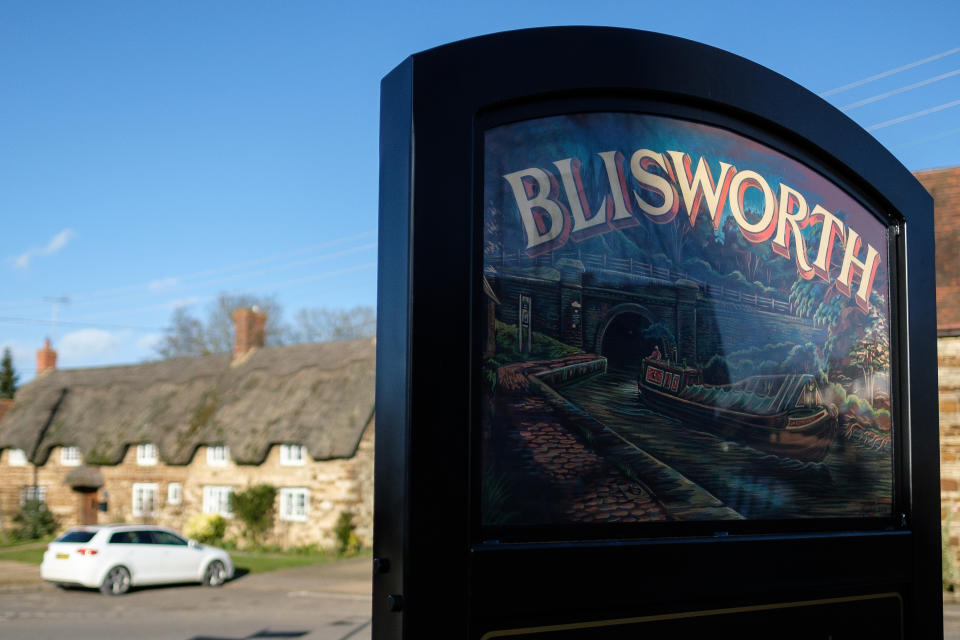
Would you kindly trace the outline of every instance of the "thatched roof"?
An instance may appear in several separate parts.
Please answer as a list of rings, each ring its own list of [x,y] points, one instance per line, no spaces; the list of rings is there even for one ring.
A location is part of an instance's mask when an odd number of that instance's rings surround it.
[[[65,483],[72,488],[78,488],[97,489],[104,486],[104,482],[101,474],[98,468],[82,465],[71,470],[67,475],[65,479]]]
[[[375,349],[372,339],[262,348],[232,366],[230,354],[152,362],[141,365],[50,371],[18,390],[15,402],[0,423],[0,448],[21,448],[29,454],[43,433],[34,461],[43,465],[55,445],[79,447],[87,464],[118,464],[129,446],[149,442],[157,444],[161,459],[168,464],[188,464],[200,445],[227,444],[235,462],[254,465],[263,461],[273,443],[305,444],[310,456],[317,460],[352,457],[365,427],[373,416],[375,391]]]

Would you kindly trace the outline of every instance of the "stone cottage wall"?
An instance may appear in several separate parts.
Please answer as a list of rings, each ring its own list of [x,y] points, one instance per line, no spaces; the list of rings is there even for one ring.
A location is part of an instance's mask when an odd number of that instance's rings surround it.
[[[940,432],[941,483],[941,513],[945,528],[948,530],[955,561],[960,565],[960,336],[955,337],[941,337],[938,341],[938,357]]]
[[[104,481],[97,497],[107,503],[107,512],[98,514],[98,523],[141,523],[156,524],[182,530],[190,516],[203,510],[203,487],[209,485],[230,486],[239,491],[258,484],[270,484],[277,488],[307,488],[310,493],[308,517],[305,522],[285,521],[279,518],[279,490],[275,524],[266,542],[287,547],[314,544],[332,548],[334,542],[333,528],[341,512],[351,512],[359,540],[365,546],[372,545],[374,421],[367,426],[354,457],[350,458],[316,461],[309,457],[302,466],[281,465],[280,445],[272,446],[265,461],[258,465],[240,465],[230,461],[224,466],[208,466],[205,447],[199,447],[188,465],[168,465],[160,461],[150,466],[137,465],[136,446],[130,446],[121,464],[97,467]],[[60,466],[60,447],[52,449],[48,462],[38,469],[38,485],[46,488],[46,503],[64,528],[78,523],[80,516],[79,495],[64,483],[67,474],[76,467]],[[0,527],[10,528],[12,516],[19,512],[20,489],[33,483],[33,466],[10,466],[9,451],[3,450],[0,455]],[[133,516],[133,487],[135,483],[156,483],[158,502],[156,516]],[[168,504],[168,487],[173,482],[182,483],[182,495],[180,505]],[[242,526],[235,518],[230,520],[227,537],[240,538]]]

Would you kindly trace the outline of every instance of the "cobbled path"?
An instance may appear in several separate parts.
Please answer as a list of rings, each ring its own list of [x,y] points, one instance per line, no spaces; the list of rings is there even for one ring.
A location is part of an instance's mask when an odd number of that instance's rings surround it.
[[[528,473],[551,483],[562,497],[564,519],[573,522],[634,522],[667,520],[667,514],[647,488],[626,476],[621,470],[596,453],[583,435],[574,435],[574,430],[561,423],[548,403],[543,398],[526,397],[513,402],[510,413],[514,416],[514,428],[509,434],[513,450],[522,462],[522,468]]]

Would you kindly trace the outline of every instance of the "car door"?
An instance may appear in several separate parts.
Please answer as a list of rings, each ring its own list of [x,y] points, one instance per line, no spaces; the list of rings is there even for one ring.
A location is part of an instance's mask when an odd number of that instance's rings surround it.
[[[184,539],[171,532],[162,530],[155,530],[150,532],[155,550],[162,562],[162,580],[166,582],[191,581],[199,579],[199,566],[201,558],[201,553]]]
[[[147,530],[130,530],[114,532],[111,536],[108,544],[110,548],[110,565],[124,565],[130,570],[135,584],[148,584],[162,581],[163,567],[163,559],[152,539],[151,532]]]

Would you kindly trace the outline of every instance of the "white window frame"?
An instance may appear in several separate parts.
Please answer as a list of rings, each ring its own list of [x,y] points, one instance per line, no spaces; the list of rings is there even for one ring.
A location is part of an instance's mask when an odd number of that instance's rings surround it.
[[[232,517],[233,514],[229,507],[230,497],[235,487],[222,485],[205,485],[203,488],[203,512],[219,514],[225,517]]]
[[[60,462],[62,466],[80,466],[81,462],[81,458],[79,448],[75,446],[62,446],[60,450]]]
[[[178,482],[172,482],[168,484],[167,504],[172,505],[180,505],[182,501],[182,483]]]
[[[27,501],[33,499],[36,495],[40,502],[45,504],[46,492],[46,486],[36,486],[38,487],[30,486],[21,487],[20,492],[20,506],[22,507]]]
[[[280,451],[280,463],[284,466],[305,466],[307,454],[305,445],[295,444],[282,444]]]
[[[281,520],[299,522],[305,522],[309,519],[310,503],[310,490],[306,488],[281,488],[279,491],[280,505],[279,514]]]
[[[134,483],[132,490],[132,514],[135,516],[156,516],[158,507],[158,483]]]
[[[226,466],[230,458],[229,451],[229,447],[226,445],[209,445],[206,447],[207,457],[207,466],[222,467]]]
[[[8,449],[8,454],[7,458],[9,466],[27,466],[27,460],[25,452],[23,449],[13,448]]]
[[[137,445],[136,460],[138,466],[153,466],[157,464],[158,460],[158,450],[156,445],[152,443],[143,443]]]

